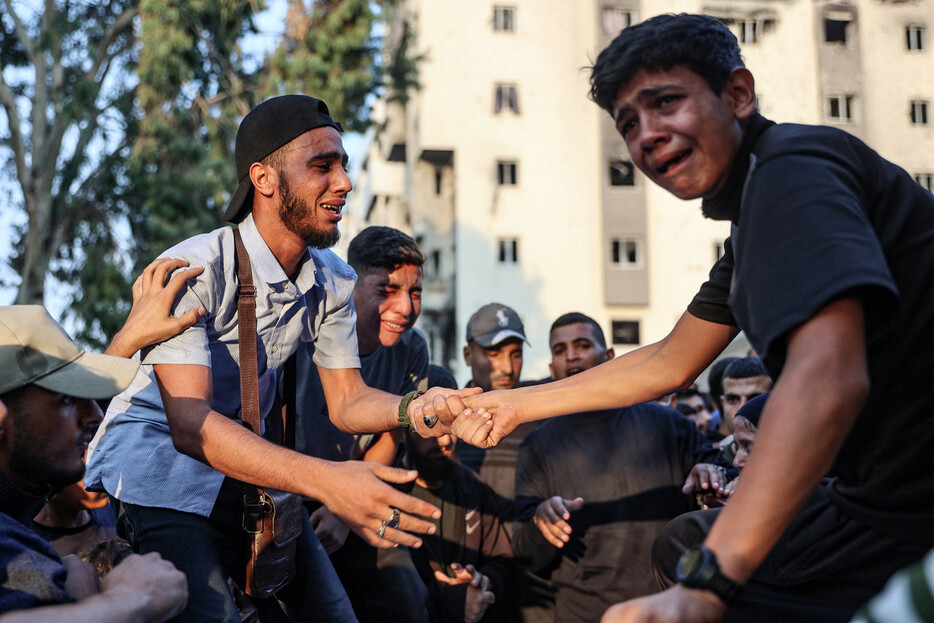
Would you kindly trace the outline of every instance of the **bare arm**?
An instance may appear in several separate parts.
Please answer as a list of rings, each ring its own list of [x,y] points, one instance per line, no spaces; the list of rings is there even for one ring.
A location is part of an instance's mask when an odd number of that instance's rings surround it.
[[[212,381],[209,368],[197,365],[162,364],[154,366],[174,444],[179,451],[205,463],[230,477],[260,486],[281,489],[317,499],[371,544],[389,548],[394,543],[418,547],[421,540],[403,531],[431,533],[435,527],[412,515],[439,516],[439,511],[431,505],[404,494],[383,482],[406,482],[414,479],[416,472],[396,469],[374,463],[357,461],[335,463],[304,455],[271,443],[211,408]],[[376,534],[382,522],[391,516],[393,507],[403,511],[399,530],[388,529],[381,540]]]
[[[0,617],[2,623],[93,623],[161,623],[180,613],[187,603],[187,583],[185,575],[154,552],[144,556],[132,555],[115,567],[101,582],[100,592],[72,604],[55,605],[9,613]]]
[[[869,388],[865,346],[863,309],[857,300],[847,299],[830,304],[791,334],[788,347],[786,365],[764,409],[755,448],[727,507],[722,511],[707,540],[708,547],[716,553],[724,574],[741,582],[747,580],[809,497],[831,465],[865,401]]]
[[[371,388],[364,383],[358,369],[330,369],[317,366],[332,423],[343,431],[351,433],[368,433],[389,431],[399,428],[398,413],[401,397]],[[431,429],[425,426],[420,415],[414,416],[420,405],[436,400],[443,404],[450,400],[450,411],[460,414],[465,408],[460,398],[477,393],[479,389],[450,390],[443,388],[432,388],[422,397],[410,405],[409,412],[413,423],[422,437],[439,436],[450,432],[449,427],[443,422]]]
[[[493,426],[475,427],[478,418],[464,420],[465,427],[455,423],[454,432],[461,438],[480,447],[493,446],[521,423],[565,414],[621,407],[644,402],[688,385],[706,368],[737,334],[737,328],[705,321],[685,312],[669,335],[660,341],[615,358],[587,371],[556,382],[512,390],[489,392],[465,399],[467,406],[475,409],[482,407],[493,414]],[[438,410],[441,420],[456,417],[456,413]]]
[[[716,555],[723,574],[739,582],[745,582],[762,561],[806,501],[830,466],[863,405],[869,389],[865,347],[863,310],[857,300],[845,299],[828,305],[790,335],[785,367],[764,409],[756,439],[756,451],[751,455],[729,503],[721,512],[705,543]],[[614,606],[604,616],[603,623],[694,620],[707,622],[719,620],[724,606],[708,591],[687,589],[679,585],[658,595]]]
[[[191,310],[179,318],[175,318],[172,314],[173,303],[179,291],[186,286],[186,281],[201,274],[204,269],[200,267],[183,270],[189,264],[183,260],[160,258],[148,265],[136,280],[132,288],[133,298],[133,305],[125,324],[115,336],[105,352],[109,355],[130,358],[143,347],[162,341],[179,333],[194,324],[205,313],[203,308]]]

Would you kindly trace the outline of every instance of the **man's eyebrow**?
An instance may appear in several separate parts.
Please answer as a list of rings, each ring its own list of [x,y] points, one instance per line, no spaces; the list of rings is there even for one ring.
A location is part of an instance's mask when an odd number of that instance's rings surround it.
[[[635,98],[636,101],[643,101],[651,98],[668,89],[677,87],[677,85],[671,84],[665,84],[645,88],[639,91]],[[617,125],[620,123],[624,114],[630,111],[632,107],[624,104],[617,112],[614,119]]]
[[[348,162],[348,158],[347,154],[333,149],[332,151],[322,152],[315,154],[308,159],[308,163],[312,163],[325,160],[340,160],[343,166],[347,166]]]

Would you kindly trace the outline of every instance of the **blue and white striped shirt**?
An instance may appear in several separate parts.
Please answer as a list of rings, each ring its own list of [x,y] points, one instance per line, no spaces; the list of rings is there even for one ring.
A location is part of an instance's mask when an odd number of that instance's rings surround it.
[[[87,489],[102,489],[125,502],[145,506],[167,508],[209,516],[225,475],[201,462],[178,452],[174,446],[152,367],[157,364],[193,364],[211,367],[213,380],[212,409],[239,421],[241,412],[240,395],[237,290],[233,230],[225,227],[187,240],[163,253],[163,257],[179,258],[206,269],[177,299],[173,313],[179,315],[202,305],[207,314],[184,333],[143,351],[140,371],[129,388],[113,399],[103,423],[88,450]],[[330,250],[309,249],[293,281],[289,279],[259,233],[251,215],[238,227],[250,257],[256,291],[257,353],[261,414],[271,410],[276,388],[276,371],[303,341],[314,343],[314,363],[332,369],[360,368],[352,296],[356,274]]]

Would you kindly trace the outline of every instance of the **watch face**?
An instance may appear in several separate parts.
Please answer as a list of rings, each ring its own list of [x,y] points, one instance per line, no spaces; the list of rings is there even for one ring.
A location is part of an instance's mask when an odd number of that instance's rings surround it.
[[[702,550],[698,548],[694,548],[684,553],[680,559],[677,566],[677,574],[680,580],[690,577],[696,573],[700,567],[704,558],[704,554]]]

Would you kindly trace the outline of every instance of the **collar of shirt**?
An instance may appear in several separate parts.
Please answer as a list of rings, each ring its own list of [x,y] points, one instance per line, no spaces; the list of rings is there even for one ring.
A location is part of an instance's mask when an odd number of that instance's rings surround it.
[[[272,289],[278,292],[289,292],[292,281],[284,272],[281,266],[258,230],[251,212],[239,226],[244,244],[249,255],[254,273],[254,280],[266,283]],[[308,292],[315,284],[315,277],[316,269],[309,250],[307,248],[299,263],[294,283],[300,293]]]
[[[722,189],[714,196],[702,202],[702,213],[708,218],[716,220],[727,220],[738,222],[742,195],[745,185],[749,168],[750,156],[757,141],[764,132],[776,123],[767,119],[757,112],[749,120],[744,130],[742,141],[738,151],[733,160],[732,168]]]

